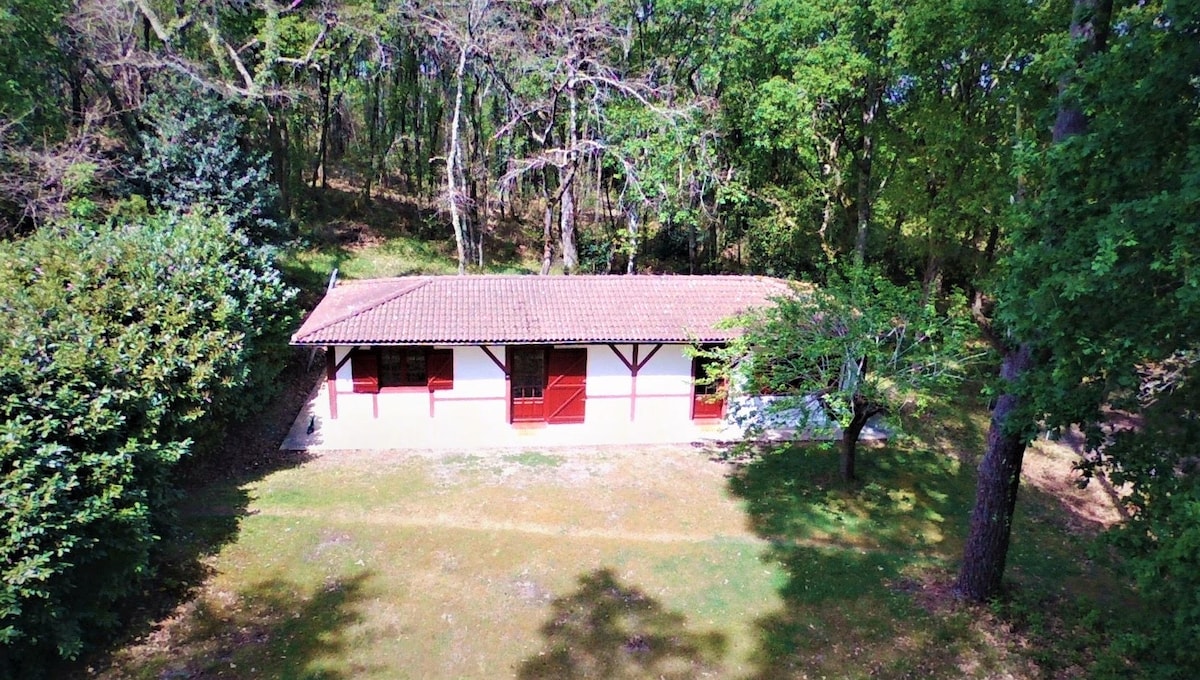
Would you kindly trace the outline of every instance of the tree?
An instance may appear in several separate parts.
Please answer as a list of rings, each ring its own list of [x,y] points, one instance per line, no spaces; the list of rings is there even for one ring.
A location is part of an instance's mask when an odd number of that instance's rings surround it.
[[[1001,354],[1001,393],[992,411],[987,447],[980,464],[974,510],[955,588],[960,595],[974,601],[987,601],[999,592],[1008,551],[1024,452],[1044,408],[1070,412],[1066,404],[1078,403],[1079,394],[1092,393],[1083,380],[1058,382],[1066,377],[1055,364],[1076,362],[1089,351],[1083,347],[1070,347],[1063,340],[1075,336],[1079,329],[1063,323],[1062,296],[1076,297],[1070,289],[1091,279],[1095,272],[1081,272],[1077,263],[1067,266],[1065,272],[1047,260],[1067,255],[1085,257],[1086,250],[1060,248],[1062,242],[1090,243],[1095,248],[1093,225],[1081,215],[1062,209],[1086,198],[1076,192],[1073,178],[1083,178],[1079,139],[1088,131],[1088,118],[1074,81],[1075,73],[1105,49],[1112,8],[1111,0],[1076,0],[1071,24],[1068,69],[1059,75],[1059,91],[1050,158],[1063,154],[1073,160],[1056,166],[1062,173],[1047,177],[1041,193],[1022,208],[1025,218],[1017,230],[1001,288],[1006,333],[981,316],[984,332]],[[1041,260],[1042,266],[1029,267],[1030,260]],[[1111,298],[1102,304],[1113,309]],[[1063,276],[1066,271],[1082,276]]]
[[[466,184],[467,156],[464,152],[464,120],[467,116],[464,98],[468,80],[471,75],[469,67],[473,62],[486,56],[489,52],[486,42],[490,32],[498,30],[494,16],[497,11],[489,0],[468,0],[460,5],[449,4],[414,10],[415,15],[425,31],[446,50],[445,65],[451,74],[453,93],[450,99],[450,115],[444,158],[446,187],[443,201],[449,212],[456,246],[459,275],[464,274],[470,258],[470,245],[467,206],[469,199]]]
[[[844,481],[854,480],[858,438],[873,416],[922,409],[931,395],[957,385],[968,357],[966,353],[967,322],[961,313],[941,314],[916,286],[896,286],[872,269],[852,264],[830,269],[824,286],[801,289],[738,323],[748,324],[745,335],[716,353],[735,399],[739,392],[785,395],[782,407],[800,417],[797,433],[841,430],[840,475]]]
[[[0,676],[29,677],[49,658],[73,658],[117,625],[117,604],[138,591],[151,569],[151,548],[169,523],[173,465],[208,440],[221,422],[248,415],[269,395],[282,364],[279,353],[293,320],[290,303],[293,296],[264,254],[221,218],[196,214],[183,217],[168,215],[107,223],[74,222],[44,227],[28,237],[0,244],[0,298],[5,320],[0,331],[0,518],[5,530],[0,540]]]
[[[1107,537],[1125,559],[1122,564],[1146,603],[1143,628],[1116,641],[1122,652],[1140,660],[1149,677],[1189,679],[1200,666],[1200,652],[1192,642],[1200,635],[1200,498],[1200,464],[1194,444],[1200,440],[1200,386],[1196,352],[1182,352],[1168,360],[1142,368],[1143,389],[1139,391],[1141,422],[1138,428],[1117,430],[1103,449],[1102,456],[1093,458],[1089,473],[1095,477],[1106,473],[1111,483],[1130,489],[1123,501],[1130,510],[1129,518]]]
[[[1195,253],[1200,252],[1200,97],[1195,85],[1200,74],[1200,10],[1186,3],[1129,3],[1117,6],[1079,1],[1071,29],[1071,51],[1062,62],[1075,65],[1058,82],[1061,91],[1054,143],[1029,158],[1030,196],[1015,221],[998,300],[997,318],[1036,352],[1037,361],[1015,386],[1026,405],[1022,418],[1054,430],[1076,422],[1086,429],[1091,450],[1084,472],[1105,474],[1131,485],[1134,519],[1118,533],[1136,581],[1153,604],[1146,631],[1131,647],[1166,677],[1188,677],[1197,660],[1191,640],[1200,624],[1194,576],[1199,570],[1194,529],[1197,496],[1194,457],[1196,350],[1200,345],[1200,289],[1196,277]],[[1109,441],[1108,419],[1113,411],[1143,416],[1142,430],[1119,433]]]
[[[876,256],[891,276],[918,276],[931,295],[952,287],[973,292],[987,289],[1013,196],[1019,192],[1015,178],[1015,150],[1031,136],[1035,115],[1046,109],[1050,95],[1031,64],[1042,36],[1059,27],[1054,3],[1029,3],[1011,0],[980,0],[969,2],[922,2],[909,5],[897,20],[897,33],[904,38],[894,43],[896,71],[901,74],[889,89],[889,124],[879,139],[892,161],[885,186],[881,186],[877,211],[886,240]]]
[[[142,114],[147,122],[147,130],[141,137],[141,155],[132,175],[153,204],[167,210],[179,212],[200,208],[220,210],[228,217],[232,228],[242,231],[261,243],[278,240],[287,232],[279,214],[277,187],[270,181],[267,156],[252,152],[241,136],[241,125],[226,103],[210,92],[185,83],[177,84],[161,81],[157,90],[148,98]]]
[[[65,70],[65,56],[59,44],[65,31],[63,20],[70,4],[64,0],[7,0],[0,9],[0,73],[6,74],[0,82],[0,119],[26,127],[28,132],[36,132],[49,127],[58,127],[65,122],[57,119],[63,109],[53,105],[53,98],[47,96],[46,90],[55,87],[60,76]],[[72,114],[79,115],[80,107],[67,107]]]
[[[499,131],[506,136],[522,131],[535,143],[532,155],[514,159],[500,182],[508,190],[523,176],[540,172],[545,203],[543,273],[549,273],[552,248],[550,237],[554,219],[550,211],[557,205],[557,223],[564,268],[569,274],[578,268],[577,228],[579,188],[599,159],[618,150],[607,138],[610,128],[607,113],[631,100],[663,117],[672,115],[662,105],[670,88],[631,71],[629,62],[622,57],[623,46],[629,44],[631,26],[620,26],[614,19],[615,7],[608,4],[566,3],[534,6],[530,12],[514,19],[526,27],[520,44],[509,46],[521,50],[522,56],[511,61],[521,70],[521,79],[502,78],[509,101],[510,118]],[[557,183],[552,192],[550,182]]]
[[[806,265],[837,254],[849,254],[860,263],[867,261],[868,237],[877,220],[876,203],[887,167],[888,150],[879,143],[895,98],[885,96],[901,76],[895,61],[896,44],[904,38],[894,30],[900,11],[894,3],[829,0],[810,4],[779,1],[759,3],[738,29],[730,45],[737,75],[725,95],[731,137],[749,142],[741,151],[752,185],[763,187],[762,198],[767,203],[769,227],[789,220],[810,233],[795,239],[821,248]]]

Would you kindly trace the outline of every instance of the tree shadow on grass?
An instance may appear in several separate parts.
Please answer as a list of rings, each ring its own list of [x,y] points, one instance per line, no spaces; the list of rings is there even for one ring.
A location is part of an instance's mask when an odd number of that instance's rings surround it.
[[[893,443],[865,451],[860,460],[859,481],[853,484],[842,483],[837,477],[837,452],[831,444],[788,444],[771,447],[738,467],[728,482],[732,493],[745,501],[753,530],[766,539],[848,549],[895,550],[922,555],[944,554],[946,542],[955,543],[959,520],[969,508],[965,501],[970,489],[954,460],[928,449]]]
[[[726,648],[726,638],[718,633],[697,634],[687,631],[685,616],[666,609],[658,602],[635,587],[621,584],[609,568],[581,575],[577,591],[553,601],[551,619],[540,629],[546,642],[545,649],[523,663],[517,675],[521,680],[655,678],[698,678],[715,669]]]
[[[356,605],[362,598],[363,583],[371,576],[367,571],[348,578],[329,581],[311,593],[288,581],[272,580],[256,583],[237,593],[220,593],[188,603],[169,621],[139,647],[123,651],[118,659],[122,676],[172,678],[245,677],[271,677],[314,680],[335,680],[353,677],[370,669],[360,667],[342,668],[331,665],[347,648],[344,630],[360,620]]]
[[[181,481],[181,493],[173,514],[160,529],[162,538],[154,548],[154,573],[143,585],[141,596],[128,598],[115,614],[123,626],[114,634],[104,631],[105,638],[95,640],[93,652],[79,661],[55,663],[45,671],[48,677],[74,677],[83,675],[83,667],[110,667],[125,647],[150,642],[181,612],[199,606],[195,598],[204,584],[213,574],[210,559],[239,537],[243,519],[252,513],[249,485],[273,473],[299,466],[312,457],[303,451],[279,451],[278,446],[323,367],[319,364],[307,367],[307,357],[297,352],[283,373],[280,393],[254,420],[229,427],[222,445],[184,462],[176,471]]]
[[[728,488],[745,503],[751,528],[772,545],[761,558],[785,571],[781,610],[760,619],[756,678],[821,677],[952,677],[1015,674],[1052,675],[1058,672],[1087,672],[1096,649],[1106,646],[1086,614],[1101,602],[1079,581],[1112,583],[1112,578],[1084,558],[1089,540],[1070,532],[1057,498],[1024,485],[1009,557],[1009,590],[1004,603],[987,608],[968,607],[955,602],[948,586],[959,560],[974,496],[977,459],[984,443],[978,417],[961,409],[913,427],[914,434],[862,452],[859,482],[846,484],[837,479],[837,452],[831,445],[782,445],[758,449],[738,458]]]
[[[847,485],[837,478],[837,449],[830,444],[776,445],[743,460],[729,480],[730,491],[745,502],[752,529],[771,543],[762,561],[779,565],[787,579],[779,591],[784,607],[757,622],[760,641],[754,678],[823,677],[954,677],[958,665],[947,657],[968,633],[922,610],[907,593],[916,586],[913,579],[927,567],[941,563],[961,545],[957,520],[967,511],[968,490],[954,459],[904,440],[866,449],[860,459],[860,481]]]

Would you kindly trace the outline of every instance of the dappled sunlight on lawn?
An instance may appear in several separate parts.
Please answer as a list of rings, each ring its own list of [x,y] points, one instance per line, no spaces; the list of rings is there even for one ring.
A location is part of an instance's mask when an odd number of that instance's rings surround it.
[[[129,678],[262,677],[334,680],[354,677],[368,668],[345,666],[341,660],[347,645],[345,630],[359,622],[363,583],[371,576],[364,572],[348,578],[334,578],[312,590],[278,579],[250,584],[236,591],[210,590],[180,607],[138,646],[115,658],[115,668],[102,678]]]
[[[959,403],[945,402],[912,423],[907,432],[882,445],[860,447],[858,480],[849,484],[839,480],[836,444],[778,444],[715,454],[736,464],[727,484],[732,494],[743,500],[752,530],[771,543],[760,559],[781,568],[787,577],[779,590],[783,605],[757,621],[759,645],[753,678],[864,677],[910,678],[1081,677],[1103,647],[1106,633],[1093,617],[1102,610],[1115,626],[1124,625],[1112,606],[1128,596],[1104,560],[1091,558],[1089,531],[1082,535],[1074,524],[1084,516],[1073,508],[1079,494],[1070,485],[1070,461],[1034,446],[1027,455],[1028,468],[1014,525],[1004,600],[986,608],[958,603],[951,590],[974,497],[977,461],[983,450],[987,419],[981,405],[968,398]]]
[[[1025,599],[995,610],[966,608],[945,597],[959,556],[974,487],[974,467],[916,435],[861,448],[858,483],[839,482],[836,451],[816,445],[780,446],[743,455],[692,447],[597,448],[422,457],[394,452],[336,452],[240,480],[228,480],[192,497],[189,527],[212,538],[202,556],[207,575],[188,604],[180,606],[141,641],[119,652],[101,678],[270,677],[293,678],[721,678],[743,680],[818,677],[944,678],[1048,677],[1041,668],[1085,668],[1087,653],[1049,635],[1082,640],[1076,619],[1040,623],[1079,574],[1101,583],[1102,565],[1083,568],[1078,538],[1061,530],[1059,504],[1033,487],[1023,492],[1009,570]],[[1068,649],[1067,660],[1031,659]]]
[[[959,466],[954,459],[927,450],[895,444],[879,447],[863,447],[860,456],[860,482],[848,486],[837,479],[837,454],[833,447],[819,445],[776,446],[740,469],[730,479],[731,492],[744,499],[755,531],[771,541],[830,546],[864,550],[883,550],[948,557],[957,544],[958,518],[965,512]]]

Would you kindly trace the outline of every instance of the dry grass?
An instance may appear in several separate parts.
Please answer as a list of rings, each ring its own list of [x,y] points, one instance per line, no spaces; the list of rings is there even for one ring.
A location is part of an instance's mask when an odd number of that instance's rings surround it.
[[[211,559],[214,573],[194,600],[182,606],[146,640],[121,652],[103,677],[377,677],[381,678],[544,677],[546,655],[555,658],[552,640],[573,629],[555,610],[609,609],[619,614],[610,635],[570,663],[601,668],[620,659],[622,667],[693,677],[698,668],[745,672],[755,645],[753,622],[778,604],[779,571],[757,560],[765,544],[750,531],[737,501],[723,492],[723,466],[690,452],[646,449],[572,454],[423,457],[361,452],[332,453],[270,476],[244,489],[253,498],[235,541]],[[195,500],[219,509],[227,507],[218,488],[212,498]]]
[[[1079,576],[1112,582],[1101,566],[1073,564],[1084,539],[1059,500],[1032,487],[1024,499],[1011,561],[1017,604],[994,609],[967,609],[946,598],[950,570],[957,559],[974,480],[961,458],[913,440],[865,452],[862,470],[866,483],[848,489],[831,481],[835,461],[815,447],[767,455],[740,466],[717,461],[708,452],[684,447],[433,454],[333,452],[243,483],[217,483],[190,499],[189,520],[201,538],[235,521],[237,529],[205,560],[211,574],[188,600],[92,674],[102,678],[543,678],[1074,677],[1089,660],[1069,639],[1079,630],[1063,605]],[[1031,450],[1038,474],[1066,471],[1065,461]]]

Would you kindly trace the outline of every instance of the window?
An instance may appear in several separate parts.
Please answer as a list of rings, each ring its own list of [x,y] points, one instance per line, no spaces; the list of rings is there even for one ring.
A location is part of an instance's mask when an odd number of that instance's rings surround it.
[[[545,352],[540,348],[535,349],[522,349],[514,350],[512,354],[512,365],[510,369],[512,398],[542,398],[546,382],[545,365]]]
[[[722,380],[709,380],[707,368],[715,361],[707,357],[694,357],[692,366],[693,376],[693,394],[692,419],[717,419],[723,417],[725,404],[723,396],[725,385]]]
[[[693,361],[693,376],[694,394],[698,396],[718,394],[722,386],[718,380],[710,380],[708,374],[708,368],[717,362],[713,359],[708,357],[696,357]]]
[[[380,387],[425,387],[428,381],[426,350],[420,347],[390,347],[380,349],[379,372],[379,379]]]

